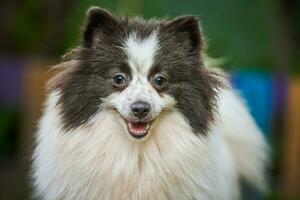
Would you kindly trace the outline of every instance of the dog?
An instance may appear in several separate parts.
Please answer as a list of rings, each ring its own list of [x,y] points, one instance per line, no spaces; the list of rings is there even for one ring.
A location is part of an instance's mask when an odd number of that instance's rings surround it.
[[[32,177],[36,197],[48,200],[61,199],[70,200],[79,199],[128,200],[162,200],[166,199],[179,200],[191,199],[200,200],[236,200],[241,198],[240,181],[244,180],[265,192],[267,188],[265,174],[268,161],[269,148],[261,132],[250,115],[243,101],[231,87],[226,74],[207,64],[207,60],[203,52],[205,44],[198,19],[193,16],[181,16],[174,19],[148,20],[116,16],[103,8],[93,7],[88,10],[80,46],[70,53],[67,59],[59,65],[60,72],[50,81],[47,100],[38,128],[32,166]]]

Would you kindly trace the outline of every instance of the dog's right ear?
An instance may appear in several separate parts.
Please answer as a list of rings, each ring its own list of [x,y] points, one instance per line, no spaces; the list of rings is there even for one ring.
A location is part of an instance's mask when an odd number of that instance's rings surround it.
[[[101,36],[103,34],[110,34],[115,28],[117,24],[117,19],[113,16],[110,13],[110,12],[104,9],[97,7],[92,7],[88,10],[87,15],[87,21],[84,30],[83,34],[84,46],[89,47],[92,45],[95,40],[95,36],[100,37],[100,38],[97,38],[101,40]]]

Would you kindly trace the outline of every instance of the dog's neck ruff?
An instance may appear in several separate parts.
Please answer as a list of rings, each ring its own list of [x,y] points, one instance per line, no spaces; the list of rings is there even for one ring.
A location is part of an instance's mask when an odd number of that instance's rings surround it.
[[[213,141],[207,136],[195,135],[182,115],[176,111],[171,112],[168,116],[159,118],[156,123],[147,140],[142,142],[137,142],[128,135],[116,122],[116,115],[110,111],[103,111],[97,114],[96,119],[91,125],[66,132],[63,132],[60,125],[59,106],[55,106],[58,98],[58,93],[53,93],[49,98],[47,111],[40,124],[40,130],[37,149],[38,154],[34,164],[38,192],[48,199],[194,199],[206,199],[210,189],[208,185],[215,185],[217,180],[212,180],[211,170],[214,151],[208,143]],[[211,195],[209,199],[214,199]]]

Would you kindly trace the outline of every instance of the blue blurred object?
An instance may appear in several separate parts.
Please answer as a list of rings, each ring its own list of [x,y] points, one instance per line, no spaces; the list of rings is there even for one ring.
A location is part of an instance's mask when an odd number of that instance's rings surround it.
[[[274,79],[272,74],[266,72],[254,71],[235,71],[230,74],[232,75],[231,80],[232,85],[245,100],[249,109],[251,113],[255,119],[258,125],[262,130],[268,139],[270,139],[271,135],[274,110],[275,99],[274,88]]]
[[[275,111],[275,103],[276,99],[275,90],[275,82],[272,74],[264,72],[256,71],[235,71],[231,73],[231,82],[233,86],[244,100],[245,100],[250,112],[254,118],[258,125],[262,130],[268,140],[271,141],[272,139],[271,133],[272,129],[273,118]],[[250,200],[254,199],[259,200],[264,199],[263,195],[256,191],[251,187],[247,184],[243,184],[242,190],[243,198],[245,200]]]

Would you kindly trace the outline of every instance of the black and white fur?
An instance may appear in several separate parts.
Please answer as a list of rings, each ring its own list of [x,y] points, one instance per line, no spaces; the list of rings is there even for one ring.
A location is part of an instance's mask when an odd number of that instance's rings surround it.
[[[108,11],[98,8],[93,8],[89,10],[82,43],[72,61],[66,62],[64,70],[53,79],[45,109],[38,128],[37,144],[33,157],[33,178],[37,196],[46,200],[63,199],[67,200],[82,199],[124,200],[129,199],[143,200],[166,199],[232,200],[240,198],[239,181],[244,179],[261,189],[266,190],[264,175],[267,158],[267,145],[261,133],[243,103],[230,87],[226,80],[206,65],[202,55],[203,41],[197,18],[190,16],[179,17],[173,20],[152,20],[148,21],[138,18],[131,19],[112,16]],[[139,138],[129,133],[128,123],[135,123],[140,120],[150,126],[149,130]],[[142,119],[137,119],[130,106],[138,101],[146,102],[150,107],[149,113]],[[126,83],[119,88],[113,83],[113,76],[120,73],[126,78]],[[167,78],[167,85],[158,89],[153,81],[158,74]]]

